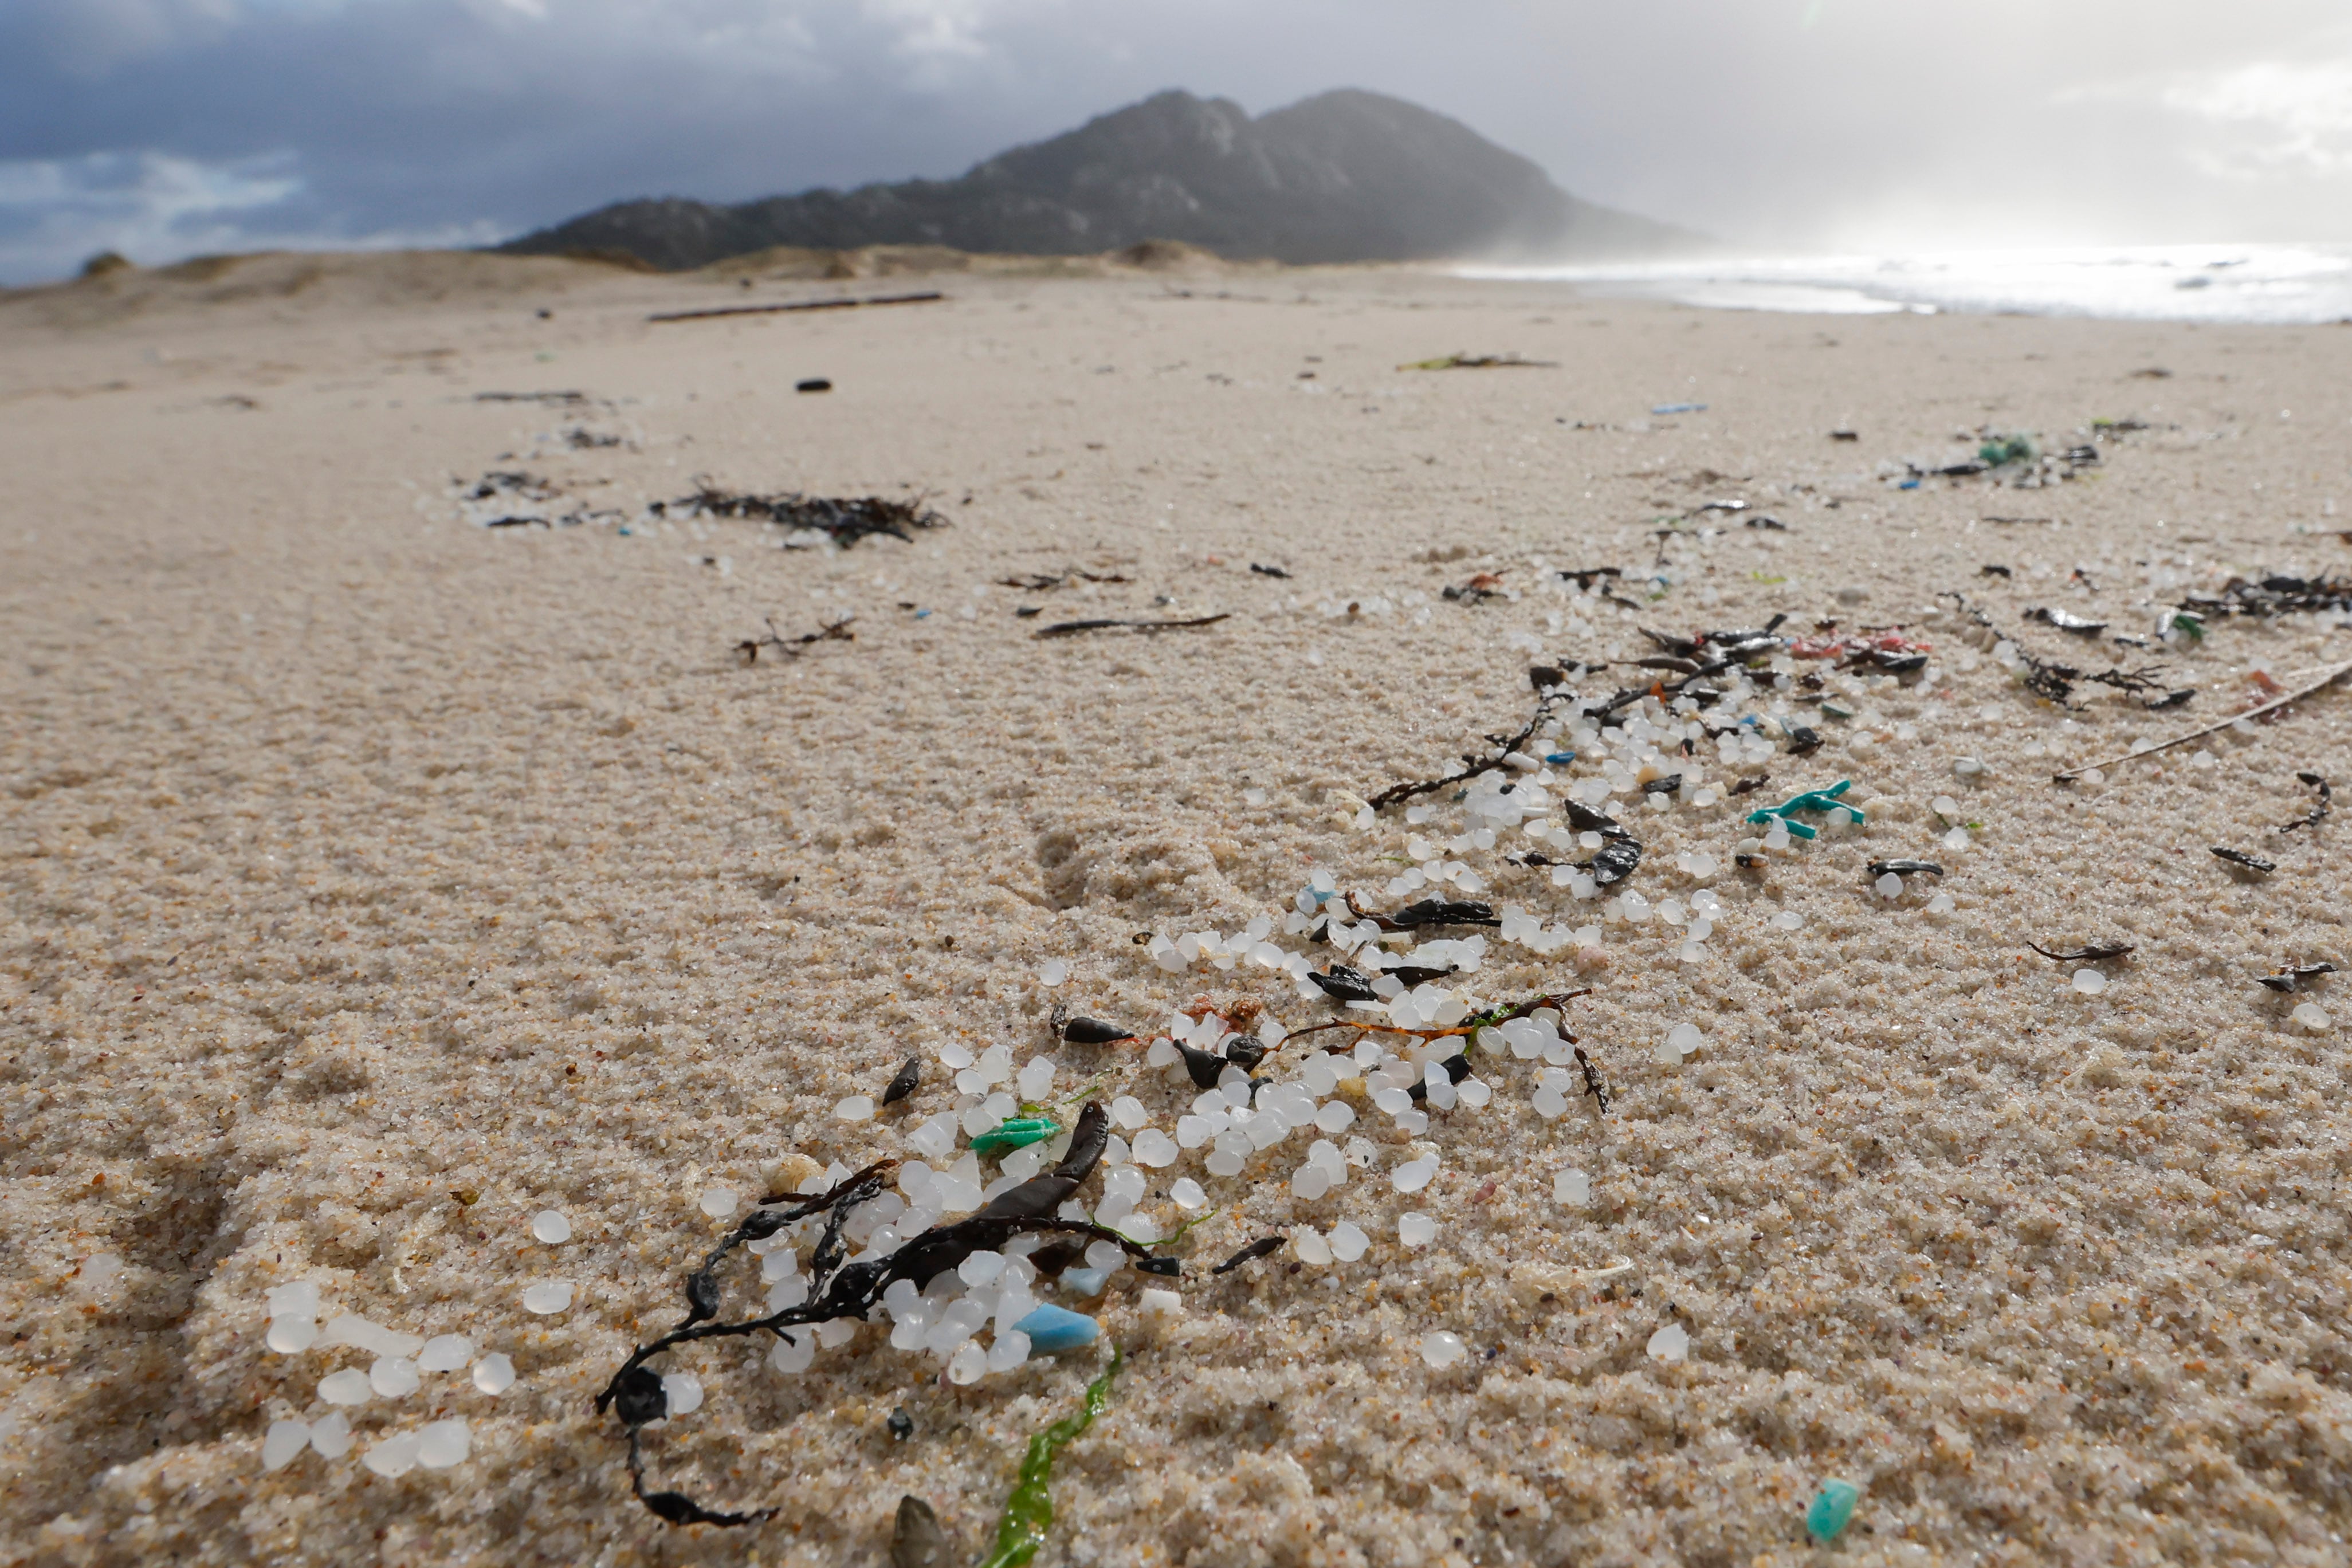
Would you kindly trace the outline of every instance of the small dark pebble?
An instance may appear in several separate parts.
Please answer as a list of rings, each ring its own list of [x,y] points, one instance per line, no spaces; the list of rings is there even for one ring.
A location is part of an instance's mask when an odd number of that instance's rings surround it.
[[[921,1071],[921,1056],[916,1055],[907,1059],[886,1088],[880,1103],[885,1107],[912,1095],[919,1086]]]
[[[1017,618],[1026,619],[1034,617],[1042,613],[1043,606],[1018,606],[1014,612]]]
[[[893,1437],[900,1441],[905,1441],[912,1436],[914,1429],[914,1422],[902,1406],[893,1409],[887,1421],[887,1426]]]
[[[950,1568],[959,1557],[932,1509],[919,1499],[906,1494],[898,1505],[891,1545],[890,1568]]]
[[[1224,1049],[1226,1060],[1246,1071],[1252,1071],[1262,1061],[1268,1052],[1268,1049],[1263,1041],[1253,1036],[1240,1036],[1227,1042]]]
[[[819,393],[827,392],[833,390],[833,384],[828,378],[810,378],[796,382],[794,391],[803,393]]]

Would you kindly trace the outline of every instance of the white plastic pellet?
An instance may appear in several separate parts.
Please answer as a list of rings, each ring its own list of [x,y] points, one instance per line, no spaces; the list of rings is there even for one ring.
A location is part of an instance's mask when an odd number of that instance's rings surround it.
[[[297,1420],[279,1420],[272,1422],[266,1434],[262,1448],[262,1461],[265,1471],[276,1471],[289,1463],[310,1444],[313,1430],[309,1423]]]
[[[715,1219],[724,1219],[734,1214],[738,1202],[738,1195],[734,1188],[723,1186],[714,1186],[704,1190],[699,1197],[698,1206],[706,1216]]]
[[[1398,1223],[1399,1239],[1402,1245],[1416,1249],[1426,1245],[1434,1239],[1438,1232],[1437,1223],[1431,1216],[1419,1211],[1409,1211],[1400,1216]]]
[[[1948,894],[1939,892],[1929,900],[1925,911],[1929,915],[1939,915],[1950,914],[1957,908],[1956,902]]]
[[[352,1313],[341,1313],[323,1324],[319,1343],[321,1347],[351,1346],[385,1356],[415,1356],[425,1343],[423,1337],[394,1331]]]
[[[317,1323],[309,1318],[278,1317],[270,1321],[265,1340],[269,1349],[279,1354],[295,1354],[309,1348],[320,1337]]]
[[[2305,1001],[2295,1008],[2291,1016],[2293,1020],[2305,1029],[2315,1032],[2327,1030],[2331,1024],[2330,1015],[2315,1002]]]
[[[569,1309],[574,1298],[574,1288],[569,1281],[541,1281],[527,1287],[522,1295],[522,1303],[527,1312],[541,1315],[550,1315],[562,1312]]]
[[[769,1364],[781,1374],[796,1375],[806,1371],[813,1363],[816,1346],[815,1335],[804,1330],[796,1337],[789,1333],[780,1333],[768,1356]]]
[[[1039,973],[1040,983],[1048,988],[1058,987],[1066,982],[1069,974],[1069,967],[1066,961],[1057,958],[1049,960],[1041,967]]]
[[[1662,1362],[1680,1362],[1686,1358],[1690,1341],[1687,1332],[1678,1323],[1670,1323],[1656,1332],[1648,1341],[1646,1348],[1649,1355]]]
[[[421,1439],[415,1431],[396,1434],[375,1444],[368,1450],[362,1461],[368,1469],[388,1479],[394,1479],[406,1474],[417,1466]]]
[[[855,1094],[844,1098],[835,1105],[834,1113],[836,1119],[848,1123],[860,1123],[871,1120],[875,1113],[875,1103],[869,1095]]]
[[[465,1461],[470,1456],[470,1429],[467,1422],[457,1417],[428,1423],[418,1430],[417,1460],[425,1469],[447,1469]]]
[[[310,1424],[310,1447],[323,1458],[330,1459],[339,1459],[347,1455],[353,1444],[349,1420],[339,1409]]]
[[[1420,1354],[1424,1363],[1433,1369],[1443,1369],[1462,1361],[1469,1352],[1460,1337],[1447,1331],[1438,1330],[1425,1333],[1420,1343]]]
[[[1183,1310],[1183,1299],[1180,1293],[1170,1290],[1154,1288],[1142,1291],[1138,1299],[1138,1308],[1144,1316],[1154,1318],[1169,1318],[1180,1315]]]
[[[2100,995],[2109,987],[2107,977],[2100,971],[2085,968],[2076,970],[2072,978],[2073,988],[2079,994],[2088,997]]]
[[[1903,877],[1894,873],[1890,872],[1882,874],[1874,884],[1875,890],[1882,898],[1892,900],[1901,895],[1904,888]]]
[[[1332,1228],[1328,1235],[1328,1243],[1333,1255],[1341,1262],[1352,1262],[1362,1257],[1369,1247],[1370,1238],[1351,1221],[1343,1221]]]
[[[318,1397],[330,1405],[354,1406],[365,1403],[373,1396],[368,1374],[357,1368],[347,1368],[322,1378],[317,1386]]]
[[[1322,1234],[1311,1226],[1301,1226],[1292,1235],[1293,1252],[1300,1261],[1311,1267],[1326,1267],[1333,1260],[1333,1250],[1330,1244]]]
[[[1772,916],[1769,923],[1774,928],[1784,931],[1794,931],[1801,928],[1804,923],[1802,915],[1794,911],[1784,910]]]
[[[1132,1096],[1123,1095],[1112,1100],[1109,1108],[1110,1119],[1116,1126],[1129,1132],[1144,1127],[1149,1120],[1149,1113],[1140,1101]]]
[[[1391,1173],[1391,1184],[1398,1192],[1409,1194],[1418,1192],[1428,1186],[1436,1173],[1438,1163],[1433,1155],[1400,1164]]]
[[[996,1333],[986,1354],[986,1370],[992,1373],[1007,1372],[1020,1366],[1029,1359],[1032,1346],[1030,1337],[1021,1331],[1006,1328]]]
[[[957,1273],[967,1287],[980,1287],[994,1281],[1003,1271],[1005,1260],[1003,1254],[994,1250],[982,1249],[970,1253],[958,1267]]]
[[[421,1384],[416,1362],[404,1358],[380,1358],[372,1364],[367,1375],[370,1386],[377,1396],[388,1398],[404,1397],[415,1392]]]
[[[1580,1169],[1570,1168],[1556,1174],[1553,1189],[1554,1200],[1562,1206],[1575,1207],[1590,1207],[1591,1197],[1591,1176]]]
[[[472,1380],[477,1389],[486,1395],[498,1396],[514,1385],[516,1375],[510,1357],[503,1353],[493,1353],[476,1361],[473,1368]]]
[[[304,1281],[268,1289],[265,1292],[268,1315],[273,1319],[295,1319],[316,1320],[320,1303],[320,1293],[315,1282]]]
[[[538,1212],[531,1220],[531,1230],[535,1239],[543,1243],[552,1245],[563,1243],[572,1239],[572,1228],[568,1217],[560,1211],[551,1208]]]
[[[689,1414],[700,1407],[704,1398],[704,1388],[698,1377],[690,1372],[677,1372],[664,1375],[660,1380],[665,1395],[667,1414],[673,1417]]]
[[[1175,1141],[1156,1129],[1146,1129],[1138,1135],[1133,1144],[1133,1156],[1136,1164],[1153,1168],[1162,1168],[1174,1163],[1181,1152]]]

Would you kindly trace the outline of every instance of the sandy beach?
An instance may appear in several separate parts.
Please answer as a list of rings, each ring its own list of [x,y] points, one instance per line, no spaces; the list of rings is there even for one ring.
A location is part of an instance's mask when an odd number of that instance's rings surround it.
[[[1072,1410],[1113,1343],[1127,1358],[1100,1418],[1060,1456],[1045,1564],[1532,1564],[2345,1562],[2352,1495],[2345,1000],[2256,983],[2282,965],[2347,962],[2345,820],[2280,832],[2352,774],[2352,681],[2263,722],[2062,787],[2050,775],[2221,719],[2352,658],[2336,614],[2221,618],[2165,643],[2166,607],[2242,575],[2352,570],[2352,331],[1948,316],[1716,313],[1400,269],[1136,268],[657,277],[562,261],[425,256],[252,261],[1,295],[0,741],[0,1563],[884,1563],[904,1493],[979,1560],[1032,1434]],[[1349,961],[1286,924],[1317,880],[1370,912],[1443,894],[1541,921],[1431,934],[1485,940],[1455,1014],[1590,986],[1564,1014],[1609,1095],[1546,1102],[1546,1062],[1469,1047],[1490,1103],[1390,1113],[1366,1075],[1316,1096],[1352,1112],[1345,1180],[1302,1197],[1303,1127],[1216,1176],[1202,1145],[1143,1173],[1139,1206],[1184,1272],[1039,1295],[1099,1319],[1104,1343],[959,1384],[877,1320],[784,1374],[747,1339],[677,1353],[706,1399],[646,1433],[648,1482],[775,1517],[748,1529],[664,1525],[631,1498],[620,1426],[590,1404],[632,1347],[678,1320],[683,1277],[753,1199],[888,1158],[960,1099],[954,1061],[994,1048],[1055,1064],[1051,1098],[1130,1096],[1170,1138],[1202,1092],[1146,1048],[1196,998],[1297,1030],[1352,1014],[1252,950]],[[1589,699],[1681,677],[1643,636],[1766,626],[1795,637],[1899,627],[1927,669],[1860,676],[1817,658],[1706,712],[1647,709],[1670,795],[1627,777],[1604,805],[1643,846],[1634,874],[1589,899],[1526,854],[1583,861],[1508,822],[1483,842],[1454,789],[1371,813],[1382,788],[1445,774],[1529,720],[1539,664]],[[922,498],[946,526],[839,548],[675,507],[700,481],[735,491]],[[269,1291],[309,1285],[322,1332],[342,1314],[463,1352],[336,1406],[320,1381],[417,1354],[349,1343],[273,1350]],[[2044,661],[2163,670],[2183,707],[2083,684],[2069,712],[2025,690],[1947,593]],[[1748,811],[1844,779],[1864,820],[1735,864]],[[1563,800],[1631,739],[1561,734],[1516,778]],[[935,303],[649,324],[654,312],[937,289]],[[2054,458],[2042,486],[1931,473],[2012,432]],[[264,1469],[271,1424],[340,1419],[355,1438]],[[465,1457],[370,1468],[378,1446],[457,1422]],[[1832,1477],[1862,1492],[1833,1548],[1808,1540],[1806,1507]],[[1055,622],[1216,617],[1181,631],[1034,635]],[[1055,1003],[1143,1037],[1101,1046],[1055,1040]],[[1223,957],[1155,959],[1153,939],[1247,932]],[[926,1065],[910,1101],[847,1121],[913,1055]],[[2131,945],[2104,962],[2053,962],[2027,946]],[[761,1265],[739,1260],[728,1312],[757,1310]],[[1400,370],[1457,351],[1541,364]],[[1868,863],[1933,860],[1886,897]],[[1224,1276],[1209,1267],[1265,1236],[1284,1248]],[[1297,1082],[1306,1041],[1258,1069]]]

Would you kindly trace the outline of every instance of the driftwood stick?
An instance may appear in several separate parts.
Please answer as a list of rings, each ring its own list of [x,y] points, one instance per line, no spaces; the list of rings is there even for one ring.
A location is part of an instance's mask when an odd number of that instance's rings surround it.
[[[2164,751],[2205,737],[2242,720],[2255,718],[2320,692],[2352,671],[2352,661],[2334,665],[2319,679],[2255,707],[2152,747],[2056,773],[2052,777],[2054,783],[2069,783],[2094,768],[2102,769]]]

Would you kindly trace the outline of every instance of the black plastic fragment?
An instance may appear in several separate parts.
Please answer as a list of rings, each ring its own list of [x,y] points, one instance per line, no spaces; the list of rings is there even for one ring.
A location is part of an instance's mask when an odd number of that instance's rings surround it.
[[[1289,579],[1294,575],[1283,568],[1252,562],[1249,569],[1253,573],[1276,579]]]
[[[1069,1018],[1061,1031],[1062,1038],[1074,1043],[1086,1044],[1103,1044],[1135,1039],[1134,1033],[1111,1023],[1084,1016]]]
[[[1445,1059],[1443,1064],[1450,1080],[1456,1083],[1462,1082],[1474,1071],[1467,1054],[1458,1052],[1453,1056]],[[1415,1102],[1425,1101],[1427,1093],[1426,1079],[1413,1082],[1407,1090],[1409,1097]]]
[[[1264,1041],[1254,1036],[1239,1036],[1226,1042],[1224,1048],[1225,1061],[1252,1072],[1268,1053],[1269,1050]]]
[[[1799,725],[1788,728],[1789,750],[1790,755],[1798,757],[1807,756],[1819,749],[1823,743],[1818,732],[1809,727]]]
[[[1213,1269],[1212,1273],[1220,1276],[1233,1271],[1251,1262],[1266,1257],[1278,1250],[1286,1244],[1286,1238],[1278,1235],[1265,1237],[1253,1241]]]
[[[2210,846],[2210,852],[2217,857],[2234,865],[2256,873],[2267,874],[2276,870],[2275,862],[2252,853],[2223,846]]]
[[[1458,966],[1449,966],[1444,968],[1411,966],[1402,966],[1386,971],[1386,975],[1409,988],[1451,976],[1458,972]]]
[[[922,1057],[914,1054],[906,1060],[886,1088],[880,1101],[881,1105],[887,1106],[911,1096],[920,1085]]]
[[[1139,1272],[1164,1277],[1175,1277],[1181,1274],[1181,1260],[1171,1257],[1146,1257],[1132,1260],[1132,1266]]]
[[[2315,831],[2323,825],[2330,811],[2332,804],[2332,789],[2327,780],[2317,773],[2306,770],[2298,770],[2296,779],[2317,791],[2317,799],[2312,810],[2305,816],[2282,826],[2278,831],[2288,833],[2306,827]]]
[[[914,1422],[903,1407],[894,1407],[886,1423],[887,1427],[895,1439],[904,1441],[911,1437],[914,1431]]]
[[[1922,873],[1943,876],[1945,871],[1938,863],[1909,858],[1870,862],[1867,872],[1873,878],[1890,873],[1905,877]]]
[[[1348,906],[1360,918],[1371,921],[1380,930],[1391,932],[1447,925],[1499,925],[1500,922],[1491,906],[1482,902],[1445,900],[1434,897],[1420,900],[1387,914],[1362,910],[1349,894]]]
[[[795,382],[794,391],[801,393],[819,393],[830,392],[834,388],[830,379],[819,377],[803,379]]]

